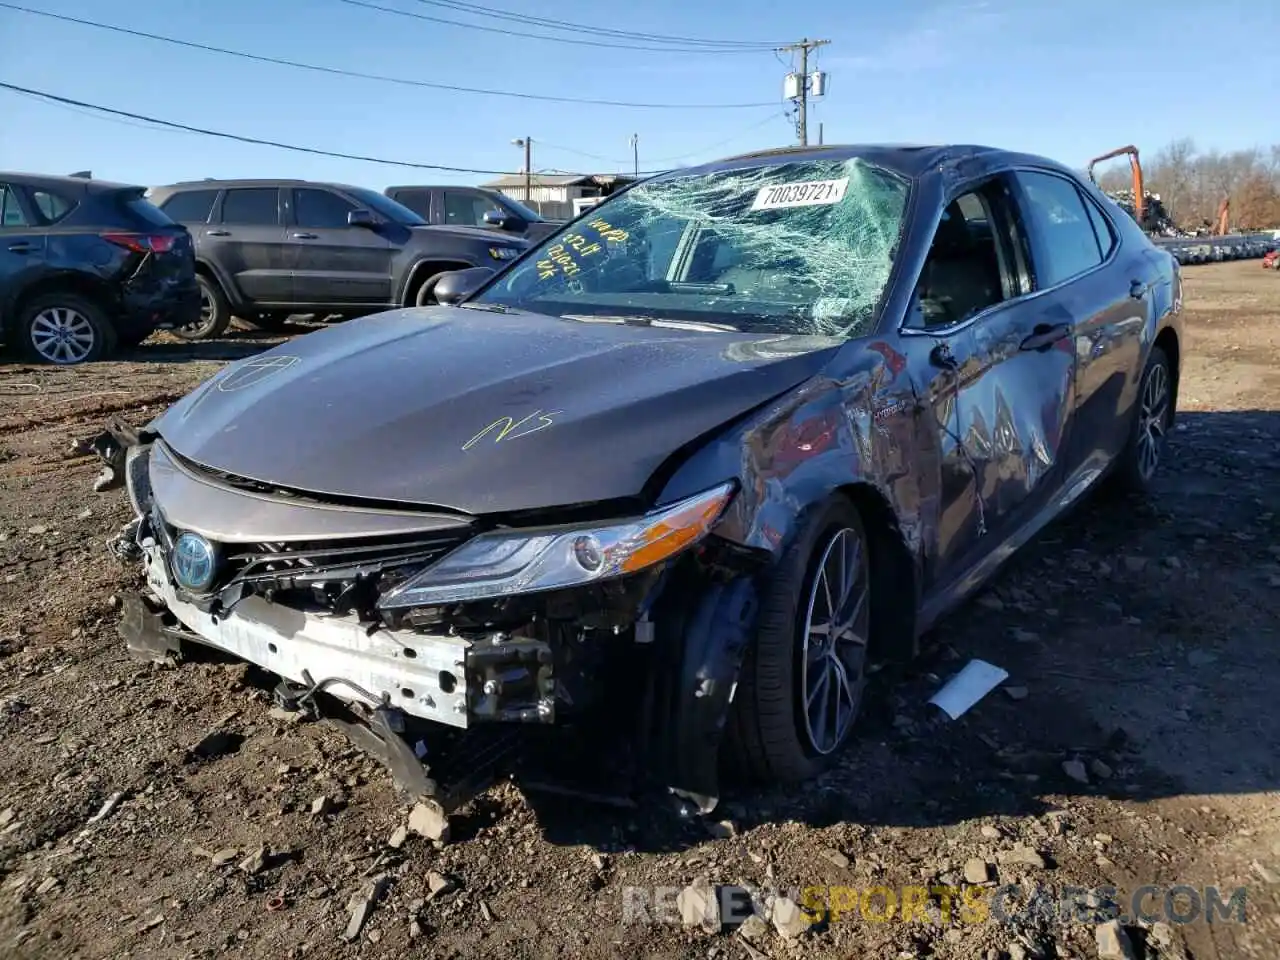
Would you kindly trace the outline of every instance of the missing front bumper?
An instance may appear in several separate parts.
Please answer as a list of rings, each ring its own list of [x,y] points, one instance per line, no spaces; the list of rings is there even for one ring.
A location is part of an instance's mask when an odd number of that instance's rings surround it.
[[[343,701],[364,703],[367,707],[392,706],[411,716],[462,729],[469,725],[467,660],[470,643],[458,636],[396,632],[360,623],[355,615],[324,615],[301,612],[254,596],[245,598],[228,615],[214,615],[181,598],[170,583],[161,551],[154,546],[143,549],[147,586],[169,612],[202,643],[231,654],[296,683],[323,683],[327,691]],[[145,625],[133,631],[133,643],[143,651],[158,646],[153,632]]]
[[[279,686],[299,693],[287,707],[306,711],[340,729],[354,744],[383,762],[397,785],[412,798],[430,800],[447,816],[514,767],[523,749],[525,728],[520,725],[482,724],[468,730],[466,714],[447,704],[465,703],[465,689],[444,695],[446,725],[431,723],[430,708],[411,715],[385,697],[378,703],[354,688],[362,684],[349,681],[317,682],[308,667],[299,667],[303,684],[292,683],[278,668],[291,669],[302,663],[328,662],[323,658],[307,660],[322,644],[297,632],[287,642],[303,650],[285,665],[278,656],[269,664],[239,653],[262,641],[280,647],[280,642],[256,636],[264,625],[244,626],[229,636],[225,629],[230,618],[202,620],[172,596],[162,603],[139,593],[123,597],[119,632],[132,656],[149,661],[175,661],[184,658],[184,644],[190,642],[232,653],[284,678]],[[397,675],[397,682],[422,684],[422,670],[453,657],[455,641],[429,652],[418,642],[423,668],[416,673]],[[385,665],[367,665],[362,679],[369,683],[373,671],[386,669]],[[192,623],[203,627],[204,632],[191,628]],[[177,611],[190,620],[180,622]],[[426,698],[418,697],[419,708]]]

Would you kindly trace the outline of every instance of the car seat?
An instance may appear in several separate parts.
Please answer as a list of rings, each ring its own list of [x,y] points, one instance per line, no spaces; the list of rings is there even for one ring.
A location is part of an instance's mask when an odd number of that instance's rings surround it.
[[[994,251],[989,244],[974,239],[958,203],[953,201],[946,209],[940,222],[921,277],[920,294],[921,306],[929,325],[942,325],[957,322],[1001,300],[998,266],[994,261]]]

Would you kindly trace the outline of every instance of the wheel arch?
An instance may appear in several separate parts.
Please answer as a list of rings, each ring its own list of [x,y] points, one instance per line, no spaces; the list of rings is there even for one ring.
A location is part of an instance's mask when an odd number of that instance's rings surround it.
[[[734,576],[713,578],[662,590],[654,613],[660,630],[673,644],[660,662],[667,664],[659,671],[654,697],[660,706],[651,731],[656,757],[667,778],[667,785],[687,804],[686,811],[710,812],[718,801],[722,746],[746,651],[759,628],[760,600],[772,563],[785,554],[788,546],[805,530],[806,522],[833,499],[843,500],[857,511],[868,541],[872,587],[870,652],[874,658],[899,664],[916,653],[917,576],[913,556],[890,500],[872,482],[862,480],[816,490],[793,514],[792,521],[775,550],[753,549],[755,564],[747,564]],[[729,540],[743,546],[731,533]]]
[[[863,445],[853,442],[846,412],[834,394],[824,398],[827,388],[821,385],[785,403],[765,405],[665,472],[656,502],[670,502],[695,493],[734,475],[740,489],[715,531],[723,539],[747,549],[766,564],[777,563],[804,529],[807,518],[834,497],[841,497],[859,510],[872,554],[873,597],[893,598],[891,603],[878,602],[872,625],[872,653],[880,659],[909,660],[918,650],[919,609],[922,592],[923,521],[914,502],[914,485],[901,483],[884,472],[874,449],[868,458]],[[783,462],[778,454],[785,444],[794,447],[797,436],[823,446],[796,462]],[[795,415],[807,406],[807,417]]]
[[[914,557],[903,533],[898,516],[885,494],[871,482],[859,481],[838,486],[831,495],[843,497],[858,510],[869,543],[872,598],[870,652],[874,660],[904,662],[914,657],[918,651],[917,621],[916,614],[919,604],[919,587]],[[891,598],[898,602],[885,602]]]
[[[196,258],[196,274],[216,282],[232,307],[237,308],[243,306],[246,301],[240,296],[239,292],[220,268],[211,260],[201,257]]]
[[[856,508],[862,520],[871,556],[872,595],[871,652],[878,661],[906,662],[918,652],[918,611],[922,592],[917,553],[904,530],[901,516],[887,492],[870,477],[861,476],[845,483],[807,484],[788,491],[790,512],[780,516],[771,503],[735,504],[738,512],[727,515],[724,532],[728,539],[769,552],[776,563],[796,538],[802,534],[807,517],[833,498],[841,498]]]
[[[45,275],[34,280],[17,291],[10,301],[5,313],[5,321],[7,332],[12,333],[19,318],[30,302],[39,297],[60,292],[67,292],[90,300],[106,312],[109,320],[113,318],[115,307],[112,302],[111,289],[109,284],[90,275],[78,272],[59,272]]]
[[[1161,349],[1169,360],[1172,383],[1172,393],[1170,399],[1171,408],[1170,413],[1170,424],[1176,422],[1178,409],[1177,405],[1180,377],[1181,351],[1179,338],[1175,329],[1171,326],[1165,326],[1157,334],[1153,346]]]

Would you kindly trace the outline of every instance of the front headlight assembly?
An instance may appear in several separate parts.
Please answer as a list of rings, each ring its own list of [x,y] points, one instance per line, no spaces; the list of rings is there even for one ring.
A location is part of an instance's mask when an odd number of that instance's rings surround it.
[[[734,484],[729,482],[631,520],[605,525],[495,531],[475,537],[411,579],[389,590],[377,604],[384,609],[438,605],[575,587],[635,573],[667,560],[698,542],[714,527],[734,493]]]

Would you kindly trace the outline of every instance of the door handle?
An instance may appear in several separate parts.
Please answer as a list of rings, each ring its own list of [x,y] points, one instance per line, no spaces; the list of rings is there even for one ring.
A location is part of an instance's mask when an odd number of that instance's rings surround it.
[[[296,239],[318,239],[318,234],[307,232],[297,232],[290,234],[290,237]]]
[[[1140,280],[1134,279],[1131,283],[1129,291],[1129,296],[1134,299],[1141,300],[1149,289],[1149,285]]]
[[[207,236],[218,237],[225,237],[231,235],[230,231],[224,230],[208,230],[206,234]]]
[[[1033,328],[1033,332],[1021,342],[1019,349],[1023,351],[1044,351],[1068,336],[1071,331],[1070,325],[1066,324],[1049,325],[1045,324],[1038,324]]]
[[[23,241],[19,241],[11,244],[7,247],[8,251],[16,253],[29,253],[34,249],[31,243]]]

